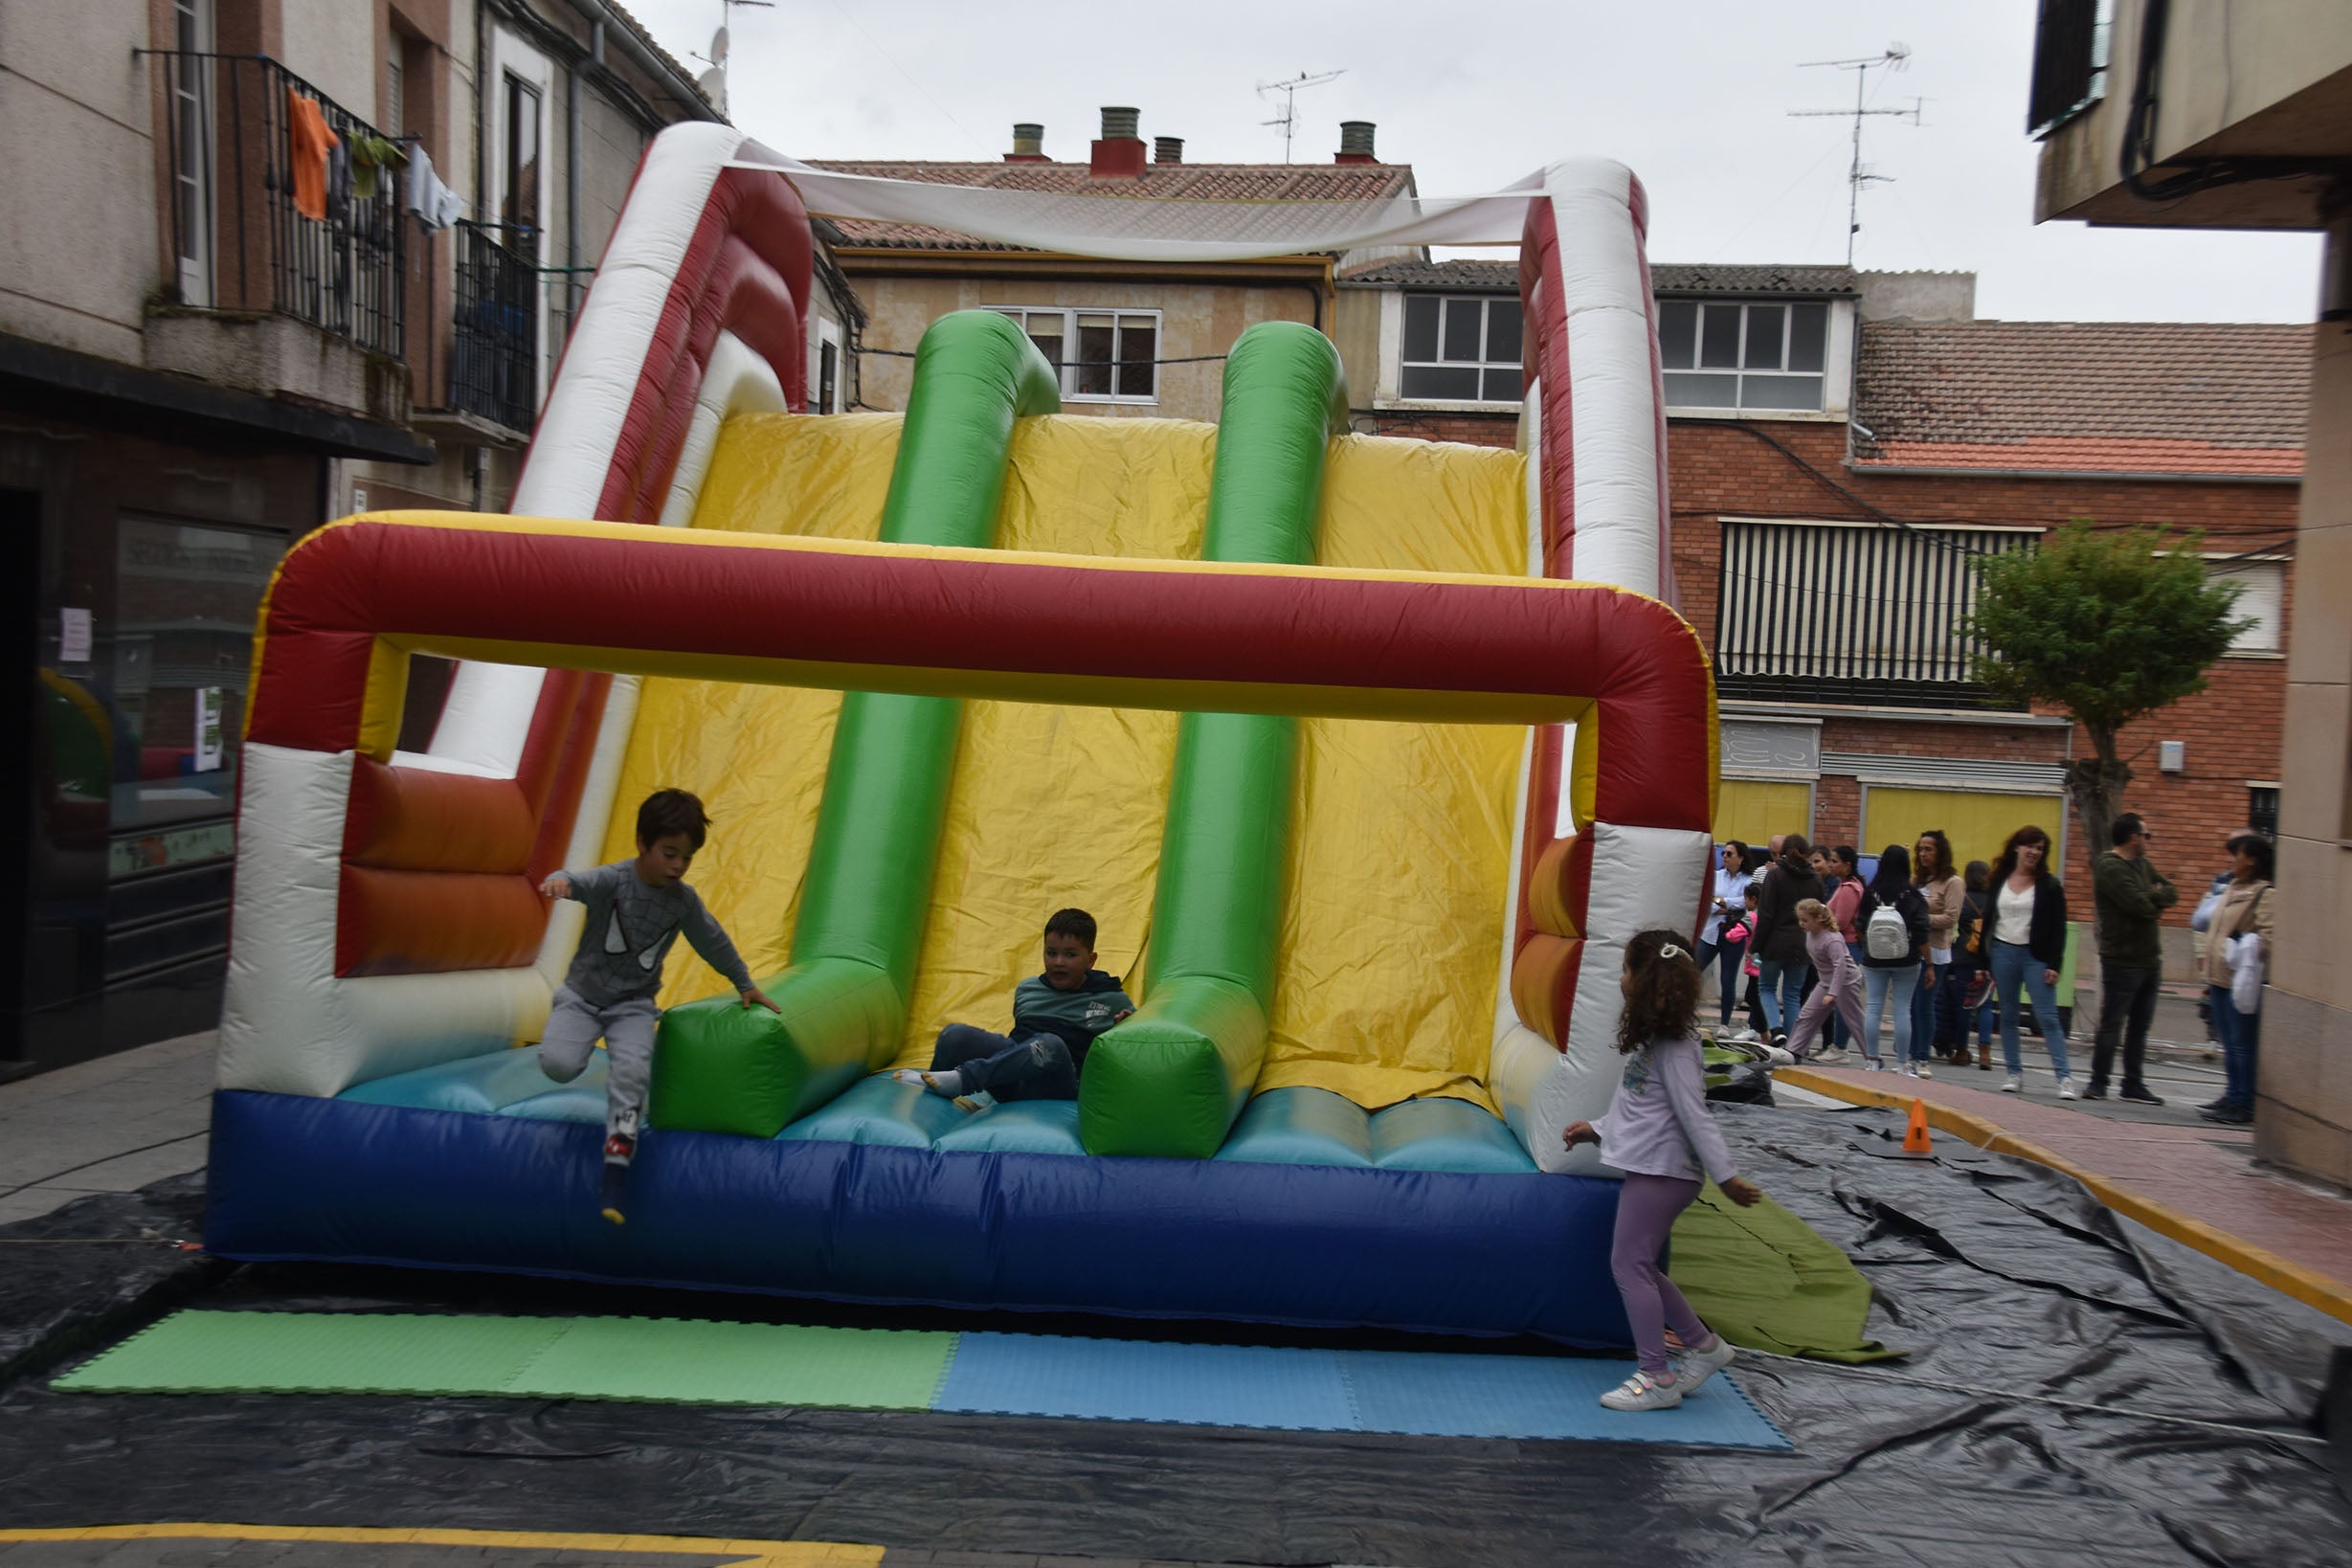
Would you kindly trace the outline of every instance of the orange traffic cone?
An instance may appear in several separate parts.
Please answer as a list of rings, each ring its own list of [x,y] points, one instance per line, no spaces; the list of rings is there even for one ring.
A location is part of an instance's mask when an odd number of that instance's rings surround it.
[[[1933,1157],[1926,1109],[1922,1099],[1915,1098],[1911,1104],[1907,1128],[1902,1144],[1902,1154],[1911,1157]]]

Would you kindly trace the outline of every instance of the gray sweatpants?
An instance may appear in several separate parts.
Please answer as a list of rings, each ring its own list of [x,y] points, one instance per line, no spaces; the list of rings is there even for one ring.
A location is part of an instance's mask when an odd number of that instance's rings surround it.
[[[540,1051],[542,1070],[556,1082],[571,1083],[586,1068],[597,1039],[605,1040],[608,1058],[607,1136],[619,1135],[634,1140],[638,1136],[649,1087],[650,1065],[661,1010],[651,998],[633,998],[602,1008],[589,1003],[567,985],[557,988]]]

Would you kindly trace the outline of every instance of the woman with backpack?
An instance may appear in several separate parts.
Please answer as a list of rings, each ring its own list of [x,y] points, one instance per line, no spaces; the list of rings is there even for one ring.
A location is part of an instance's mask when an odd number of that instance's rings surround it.
[[[1927,1064],[1927,1042],[1915,1030],[1911,1004],[1928,955],[1929,917],[1927,902],[1911,882],[1909,851],[1899,843],[1886,847],[1856,909],[1855,924],[1861,935],[1863,974],[1867,1000],[1862,1042],[1868,1070],[1883,1070],[1878,1049],[1881,1016],[1891,1008],[1894,1021],[1894,1057],[1905,1075],[1933,1078]]]
[[[1803,836],[1792,833],[1782,839],[1777,859],[1755,883],[1758,902],[1749,952],[1758,965],[1760,998],[1773,1043],[1782,1045],[1798,1013],[1810,965],[1805,946],[1805,934],[1797,920],[1796,906],[1804,900],[1822,898],[1821,879],[1810,864],[1811,845]]]
[[[1993,871],[1987,954],[1999,1000],[2005,1076],[2001,1092],[2021,1093],[2023,1085],[2018,1018],[2021,996],[2029,997],[2050,1059],[2060,1099],[2076,1099],[2068,1063],[2065,1032],[2059,1021],[2054,990],[2065,960],[2067,934],[2066,896],[2061,881],[2046,868],[2050,836],[2030,823],[2012,832]]]
[[[2262,970],[2258,966],[2251,976],[2242,973],[2248,965],[2266,965],[2274,926],[2274,913],[2266,899],[2274,866],[2274,845],[2262,835],[2250,831],[2233,836],[2228,846],[2232,858],[2232,878],[2209,919],[2200,976],[2206,982],[2212,1027],[2223,1042],[2227,1087],[2221,1099],[2200,1111],[2204,1119],[2225,1125],[2246,1125],[2253,1119]]]

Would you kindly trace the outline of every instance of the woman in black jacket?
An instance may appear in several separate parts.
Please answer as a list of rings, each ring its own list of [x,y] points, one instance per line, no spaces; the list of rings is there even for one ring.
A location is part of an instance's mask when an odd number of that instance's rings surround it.
[[[2021,1092],[2023,1085],[2018,1021],[2021,991],[2030,998],[2050,1059],[2060,1099],[2076,1098],[2069,1068],[2065,1035],[2059,1021],[2054,990],[2065,957],[2067,930],[2066,896],[2061,882],[2046,868],[2050,840],[2043,829],[2029,823],[2009,836],[1994,870],[1984,946],[1999,1002],[2005,1073],[2002,1092]]]
[[[1796,905],[1803,900],[1823,898],[1822,882],[1810,863],[1811,847],[1804,836],[1793,834],[1784,837],[1779,857],[1758,881],[1758,909],[1750,949],[1758,959],[1760,997],[1772,1042],[1781,1043],[1797,1016],[1809,965],[1804,933],[1796,920]]]
[[[1862,1043],[1868,1070],[1882,1070],[1878,1048],[1881,1014],[1892,1007],[1894,1030],[1894,1058],[1903,1074],[1932,1079],[1926,1040],[1918,1038],[1911,1004],[1925,962],[1929,936],[1929,916],[1926,901],[1911,882],[1909,851],[1900,843],[1884,847],[1875,872],[1855,910],[1854,926],[1861,942],[1866,1001]],[[1891,913],[1893,922],[1873,920],[1883,908]],[[1900,927],[1895,939],[1890,942],[1884,933]]]

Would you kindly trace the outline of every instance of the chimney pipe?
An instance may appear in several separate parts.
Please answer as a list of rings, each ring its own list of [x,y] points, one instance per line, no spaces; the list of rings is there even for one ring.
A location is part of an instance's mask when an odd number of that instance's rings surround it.
[[[1103,136],[1092,144],[1089,175],[1095,179],[1132,179],[1141,177],[1145,167],[1145,146],[1138,133],[1139,110],[1133,107],[1105,106],[1101,109]]]
[[[1013,149],[1004,155],[1004,161],[1011,163],[1042,163],[1050,161],[1042,151],[1043,125],[1037,123],[1016,123],[1013,127]]]
[[[1171,136],[1154,137],[1154,163],[1174,165],[1182,163],[1183,139]]]
[[[1367,121],[1348,121],[1340,123],[1341,146],[1333,157],[1336,164],[1375,164],[1379,161],[1375,152],[1376,123]]]

